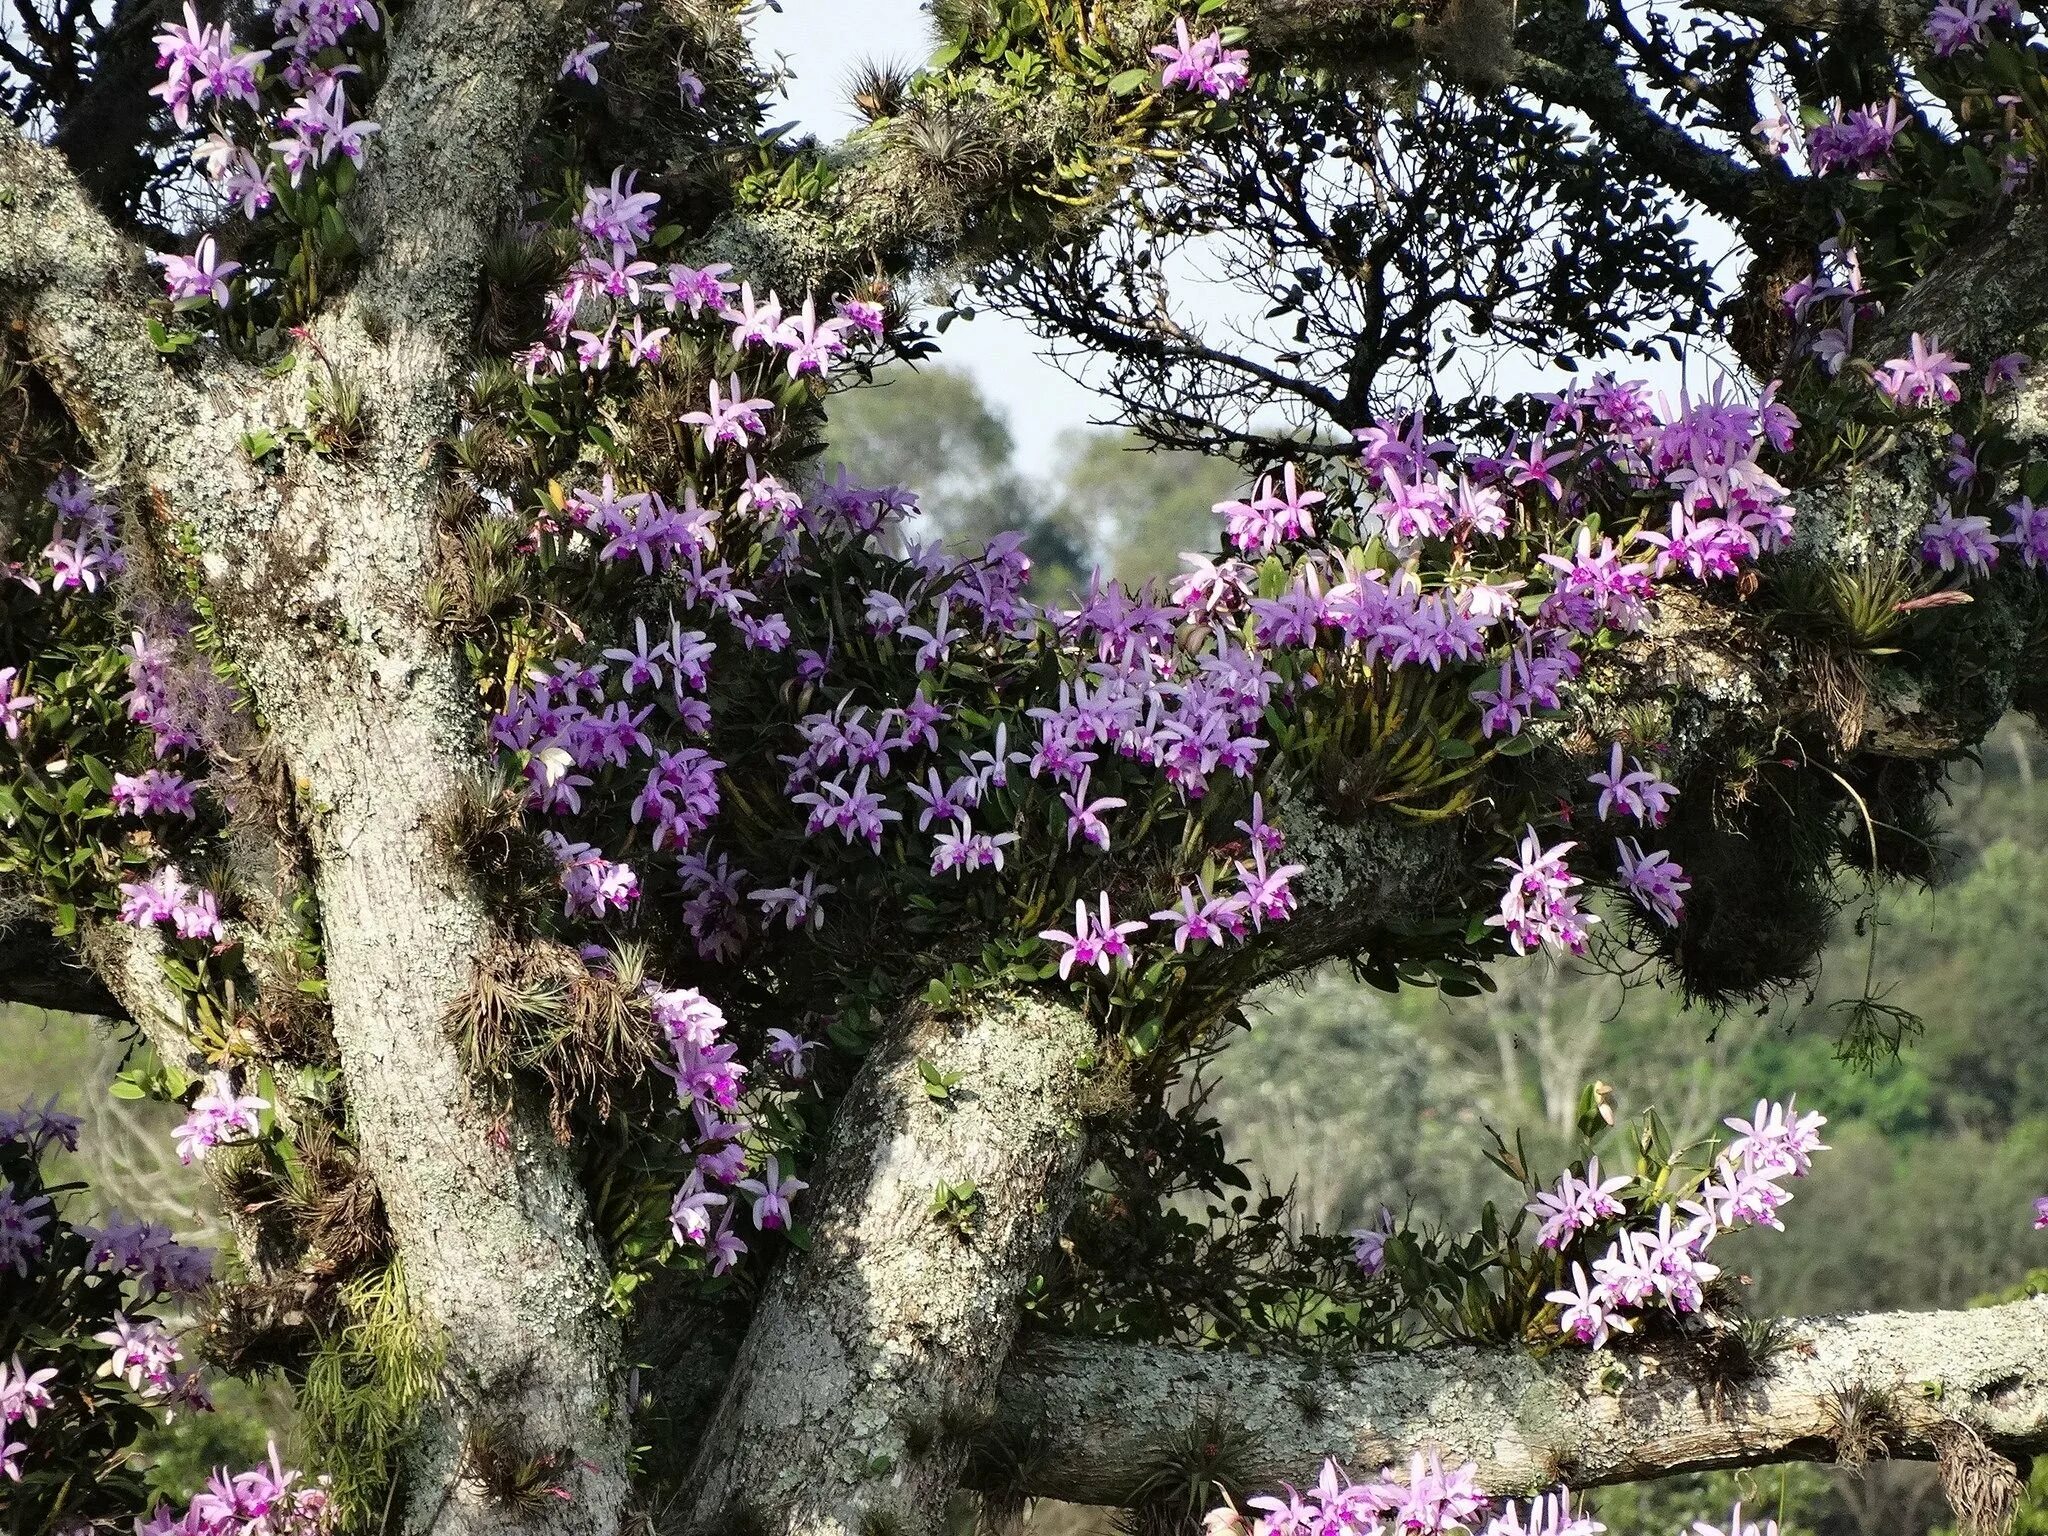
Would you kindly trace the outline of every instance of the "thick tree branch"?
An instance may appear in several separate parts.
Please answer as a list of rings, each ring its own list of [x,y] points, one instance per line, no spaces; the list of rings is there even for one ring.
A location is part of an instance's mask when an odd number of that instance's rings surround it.
[[[758,287],[800,293],[858,279],[873,270],[902,271],[941,267],[961,257],[996,254],[1009,232],[997,215],[1019,180],[1077,152],[1095,136],[1091,107],[1073,92],[1015,100],[987,90],[931,111],[886,120],[856,134],[828,152],[835,174],[831,185],[814,201],[734,210],[712,228],[695,258],[726,260]]]
[[[1908,0],[1714,0],[1709,9],[1757,21],[1769,29],[1799,32],[1822,31],[1864,31],[1869,35],[1895,41],[1916,37],[1925,25],[1926,10]]]
[[[443,347],[465,352],[478,298],[477,283],[484,245],[507,205],[519,160],[541,105],[549,96],[571,22],[583,9],[582,0],[442,0],[410,9],[394,42],[388,74],[373,113],[381,126],[374,173],[364,180],[352,214],[369,255],[357,296],[383,323],[405,325],[432,337]]]
[[[1723,152],[1700,143],[1638,94],[1611,47],[1578,0],[1562,0],[1537,10],[1528,23],[1516,67],[1516,82],[1546,102],[1576,109],[1613,142],[1627,159],[1711,212],[1742,226],[1756,214],[1758,193],[1767,180]]]
[[[1868,344],[1872,357],[1883,358],[1905,350],[1911,332],[1937,337],[1945,348],[1980,370],[1995,356],[2013,350],[2041,351],[2038,346],[2025,345],[2030,332],[2048,323],[2048,208],[2036,202],[2014,205],[2008,216],[1971,242],[1950,252],[1887,316]]]
[[[10,130],[0,133],[0,320],[11,319],[24,333],[31,359],[72,412],[79,426],[114,469],[128,469],[146,450],[160,456],[179,445],[200,449],[201,394],[176,377],[149,343],[143,321],[155,290],[138,250],[121,236],[94,205],[60,153]]]
[[[628,1437],[607,1269],[571,1159],[517,1089],[474,1073],[448,1023],[490,929],[490,915],[434,825],[481,759],[476,699],[454,651],[420,606],[435,568],[439,445],[456,424],[456,383],[469,358],[480,260],[559,60],[569,6],[558,0],[421,0],[399,24],[374,112],[385,131],[352,214],[367,236],[368,261],[350,301],[314,323],[325,357],[363,388],[370,439],[351,459],[301,462],[287,486],[242,500],[199,497],[177,509],[194,526],[225,644],[240,666],[300,789],[320,909],[336,1044],[364,1164],[377,1182],[421,1323],[445,1346],[445,1394],[418,1436],[405,1529],[417,1532],[611,1533],[626,1502]],[[501,1452],[554,1467],[564,1497],[510,1509],[476,1478],[469,1445],[485,1439]]]
[[[866,1064],[835,1117],[830,1150],[809,1206],[810,1244],[783,1263],[765,1293],[695,1463],[692,1531],[728,1530],[753,1513],[764,1531],[792,1536],[852,1536],[875,1529],[937,1530],[967,1449],[959,1427],[988,1408],[1020,1316],[1020,1297],[1073,1202],[1083,1164],[1085,1095],[1096,1036],[1084,1013],[1064,996],[988,994],[935,1016],[919,1005]],[[932,1095],[926,1064],[960,1084],[950,1095]]]
[[[196,1073],[206,1071],[206,1063],[195,1052],[188,1032],[185,1000],[171,985],[161,965],[165,949],[160,932],[107,922],[94,922],[84,932],[80,951],[115,1006],[99,1011],[105,1017],[124,1018],[134,1023],[165,1063]]]
[[[1879,1454],[1923,1459],[1950,1455],[1961,1425],[1994,1452],[2018,1460],[2048,1449],[2048,1297],[1977,1311],[1886,1314],[1798,1321],[1750,1381],[1714,1385],[1675,1352],[1446,1348],[1321,1361],[1073,1340],[1033,1342],[1018,1350],[1002,1383],[994,1443],[1019,1449],[982,1467],[979,1479],[1034,1496],[1095,1505],[1123,1505],[1160,1464],[1161,1446],[1189,1427],[1228,1447],[1231,1474],[1245,1490],[1309,1484],[1328,1455],[1362,1476],[1427,1445],[1454,1461],[1477,1461],[1481,1486],[1496,1494],[1518,1494],[1562,1483],[1585,1487],[1701,1470]]]
[[[1495,30],[1481,51],[1495,57],[1501,28],[1512,27],[1512,11],[1495,0],[1425,0],[1418,4],[1389,3],[1385,0],[1233,0],[1219,11],[1201,19],[1201,26],[1240,25],[1247,29],[1245,45],[1257,58],[1280,59],[1330,70],[1341,75],[1361,73],[1414,59],[1418,53],[1442,57],[1456,69],[1461,57],[1471,58],[1474,26]],[[1146,44],[1164,39],[1183,7],[1138,1],[1127,8],[1130,23]],[[1397,28],[1392,23],[1405,14],[1410,19]]]

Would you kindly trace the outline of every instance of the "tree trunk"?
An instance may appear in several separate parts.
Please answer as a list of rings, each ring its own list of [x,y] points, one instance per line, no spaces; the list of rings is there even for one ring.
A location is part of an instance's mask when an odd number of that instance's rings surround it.
[[[354,1132],[384,1202],[412,1309],[444,1354],[443,1393],[419,1426],[403,1522],[408,1532],[611,1536],[629,1499],[627,1426],[607,1268],[573,1164],[537,1109],[471,1072],[449,1022],[489,931],[489,912],[436,827],[469,775],[482,767],[480,713],[451,644],[420,611],[433,572],[438,433],[456,416],[450,355],[429,329],[389,315],[373,318],[361,300],[316,329],[323,355],[382,405],[368,444],[348,463],[299,465],[291,499],[272,517],[244,507],[199,508],[193,516],[220,631],[291,770],[310,848],[336,1040]],[[533,1468],[531,1481],[560,1495],[510,1500],[482,1474],[485,1465]]]
[[[453,661],[441,653],[364,647],[327,657],[327,675],[307,684],[277,722],[314,808],[315,866],[337,1043],[356,1136],[382,1195],[414,1308],[445,1350],[444,1402],[430,1408],[414,1462],[406,1529],[446,1536],[515,1531],[607,1536],[616,1530],[628,1493],[616,1321],[605,1311],[609,1277],[572,1164],[533,1106],[500,1101],[469,1069],[446,1022],[487,929],[484,909],[438,846],[432,825],[473,746],[474,713],[464,706]],[[473,1475],[472,1441],[517,1464],[532,1461],[563,1494],[511,1508]]]
[[[1018,1326],[1022,1291],[1065,1221],[1084,1164],[1083,1093],[1096,1034],[1082,1012],[1064,997],[1032,994],[977,996],[944,1016],[917,1009],[868,1061],[839,1112],[809,1212],[810,1247],[783,1263],[763,1298],[698,1459],[692,1528],[708,1532],[752,1515],[772,1534],[830,1536],[935,1530],[960,1475],[967,1439],[994,1407],[994,1388]],[[920,1062],[959,1080],[942,1098],[929,1089]],[[949,1218],[941,1184],[955,1191]]]
[[[444,1349],[448,1400],[430,1407],[402,1520],[408,1532],[611,1536],[627,1503],[627,1436],[605,1266],[571,1162],[530,1108],[493,1102],[488,1085],[471,1077],[445,1022],[486,929],[487,914],[431,828],[481,749],[481,723],[451,646],[420,611],[433,560],[440,438],[457,419],[455,392],[485,234],[505,198],[530,108],[557,57],[558,0],[481,7],[479,0],[425,0],[411,10],[378,106],[386,127],[381,176],[398,184],[368,211],[376,245],[353,298],[312,325],[308,350],[364,389],[369,437],[353,457],[300,460],[286,477],[257,472],[239,446],[245,430],[295,423],[304,410],[304,381],[266,376],[223,356],[176,374],[151,349],[141,323],[152,287],[133,250],[91,207],[58,156],[11,133],[0,138],[0,274],[57,394],[101,452],[108,475],[142,493],[146,524],[174,518],[189,538],[220,636],[291,770],[312,852],[337,1045],[355,1133],[385,1204],[417,1320]],[[505,1502],[471,1474],[479,1439],[514,1465],[530,1461],[561,1496]]]

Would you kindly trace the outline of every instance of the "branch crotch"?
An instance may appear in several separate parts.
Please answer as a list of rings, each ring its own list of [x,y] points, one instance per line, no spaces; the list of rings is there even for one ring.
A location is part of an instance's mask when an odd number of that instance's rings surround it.
[[[763,1299],[698,1460],[693,1528],[709,1532],[747,1514],[786,1536],[847,1536],[887,1529],[916,1534],[936,1530],[961,1472],[967,1435],[993,1407],[995,1385],[1017,1330],[1021,1296],[1072,1205],[1083,1164],[1082,1092],[1095,1033],[1080,1009],[1061,996],[978,996],[942,1018],[918,1013],[870,1058],[839,1112],[809,1211],[811,1247],[783,1264]]]

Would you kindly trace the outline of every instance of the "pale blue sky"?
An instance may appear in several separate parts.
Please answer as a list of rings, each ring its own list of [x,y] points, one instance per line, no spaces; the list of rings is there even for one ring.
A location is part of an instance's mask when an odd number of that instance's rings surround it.
[[[789,118],[825,139],[838,138],[858,122],[847,103],[846,79],[853,66],[864,57],[918,63],[930,52],[928,21],[918,0],[781,0],[781,13],[763,7],[753,24],[759,50],[764,56],[783,55],[796,76],[789,84]],[[969,371],[1009,420],[1024,468],[1041,475],[1051,469],[1056,439],[1065,430],[1086,425],[1101,409],[1096,397],[1037,354],[1036,341],[1026,327],[998,316],[982,315],[969,323],[956,323],[942,340],[944,361]]]

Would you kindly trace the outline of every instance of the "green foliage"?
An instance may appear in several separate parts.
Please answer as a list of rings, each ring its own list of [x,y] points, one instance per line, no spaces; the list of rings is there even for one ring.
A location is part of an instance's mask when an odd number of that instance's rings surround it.
[[[945,1105],[951,1102],[953,1090],[964,1081],[964,1074],[946,1072],[928,1060],[920,1059],[917,1064],[923,1090],[929,1100]]]
[[[140,1330],[173,1329],[177,1301],[94,1259],[95,1239],[81,1229],[76,1208],[86,1185],[61,1178],[53,1152],[68,1132],[32,1112],[19,1132],[0,1139],[0,1192],[6,1193],[22,1239],[32,1239],[0,1277],[0,1361],[40,1382],[49,1402],[14,1437],[29,1442],[0,1503],[0,1531],[25,1536],[92,1523],[130,1520],[144,1512],[149,1487],[132,1449],[155,1426],[181,1376],[172,1364],[159,1392],[110,1372],[109,1343],[120,1319]],[[172,1399],[172,1411],[188,1411]]]
[[[982,1196],[972,1179],[952,1182],[942,1181],[936,1185],[930,1210],[933,1220],[964,1243],[972,1237],[982,1206]]]
[[[377,1530],[421,1408],[437,1390],[442,1351],[439,1342],[425,1335],[409,1306],[401,1261],[394,1258],[385,1268],[352,1280],[341,1292],[339,1322],[320,1341],[299,1388],[298,1405],[317,1471],[330,1477],[338,1527],[345,1532]]]
[[[117,832],[115,808],[109,796],[114,772],[142,767],[148,751],[121,706],[124,666],[104,604],[76,603],[51,644],[27,669],[25,688],[44,701],[32,716],[20,751],[0,784],[0,874],[34,891],[51,906],[58,932],[75,931],[81,910],[112,910],[114,889],[121,879],[142,879],[159,855],[147,837]],[[7,654],[23,656],[25,638],[8,623],[11,600],[0,594],[0,643],[14,641]]]
[[[1246,1472],[1255,1446],[1243,1429],[1208,1407],[1183,1423],[1171,1427],[1145,1452],[1140,1475],[1131,1489],[1129,1511],[1118,1524],[1130,1536],[1171,1536],[1200,1528],[1203,1516],[1225,1499],[1240,1507],[1253,1489]]]

